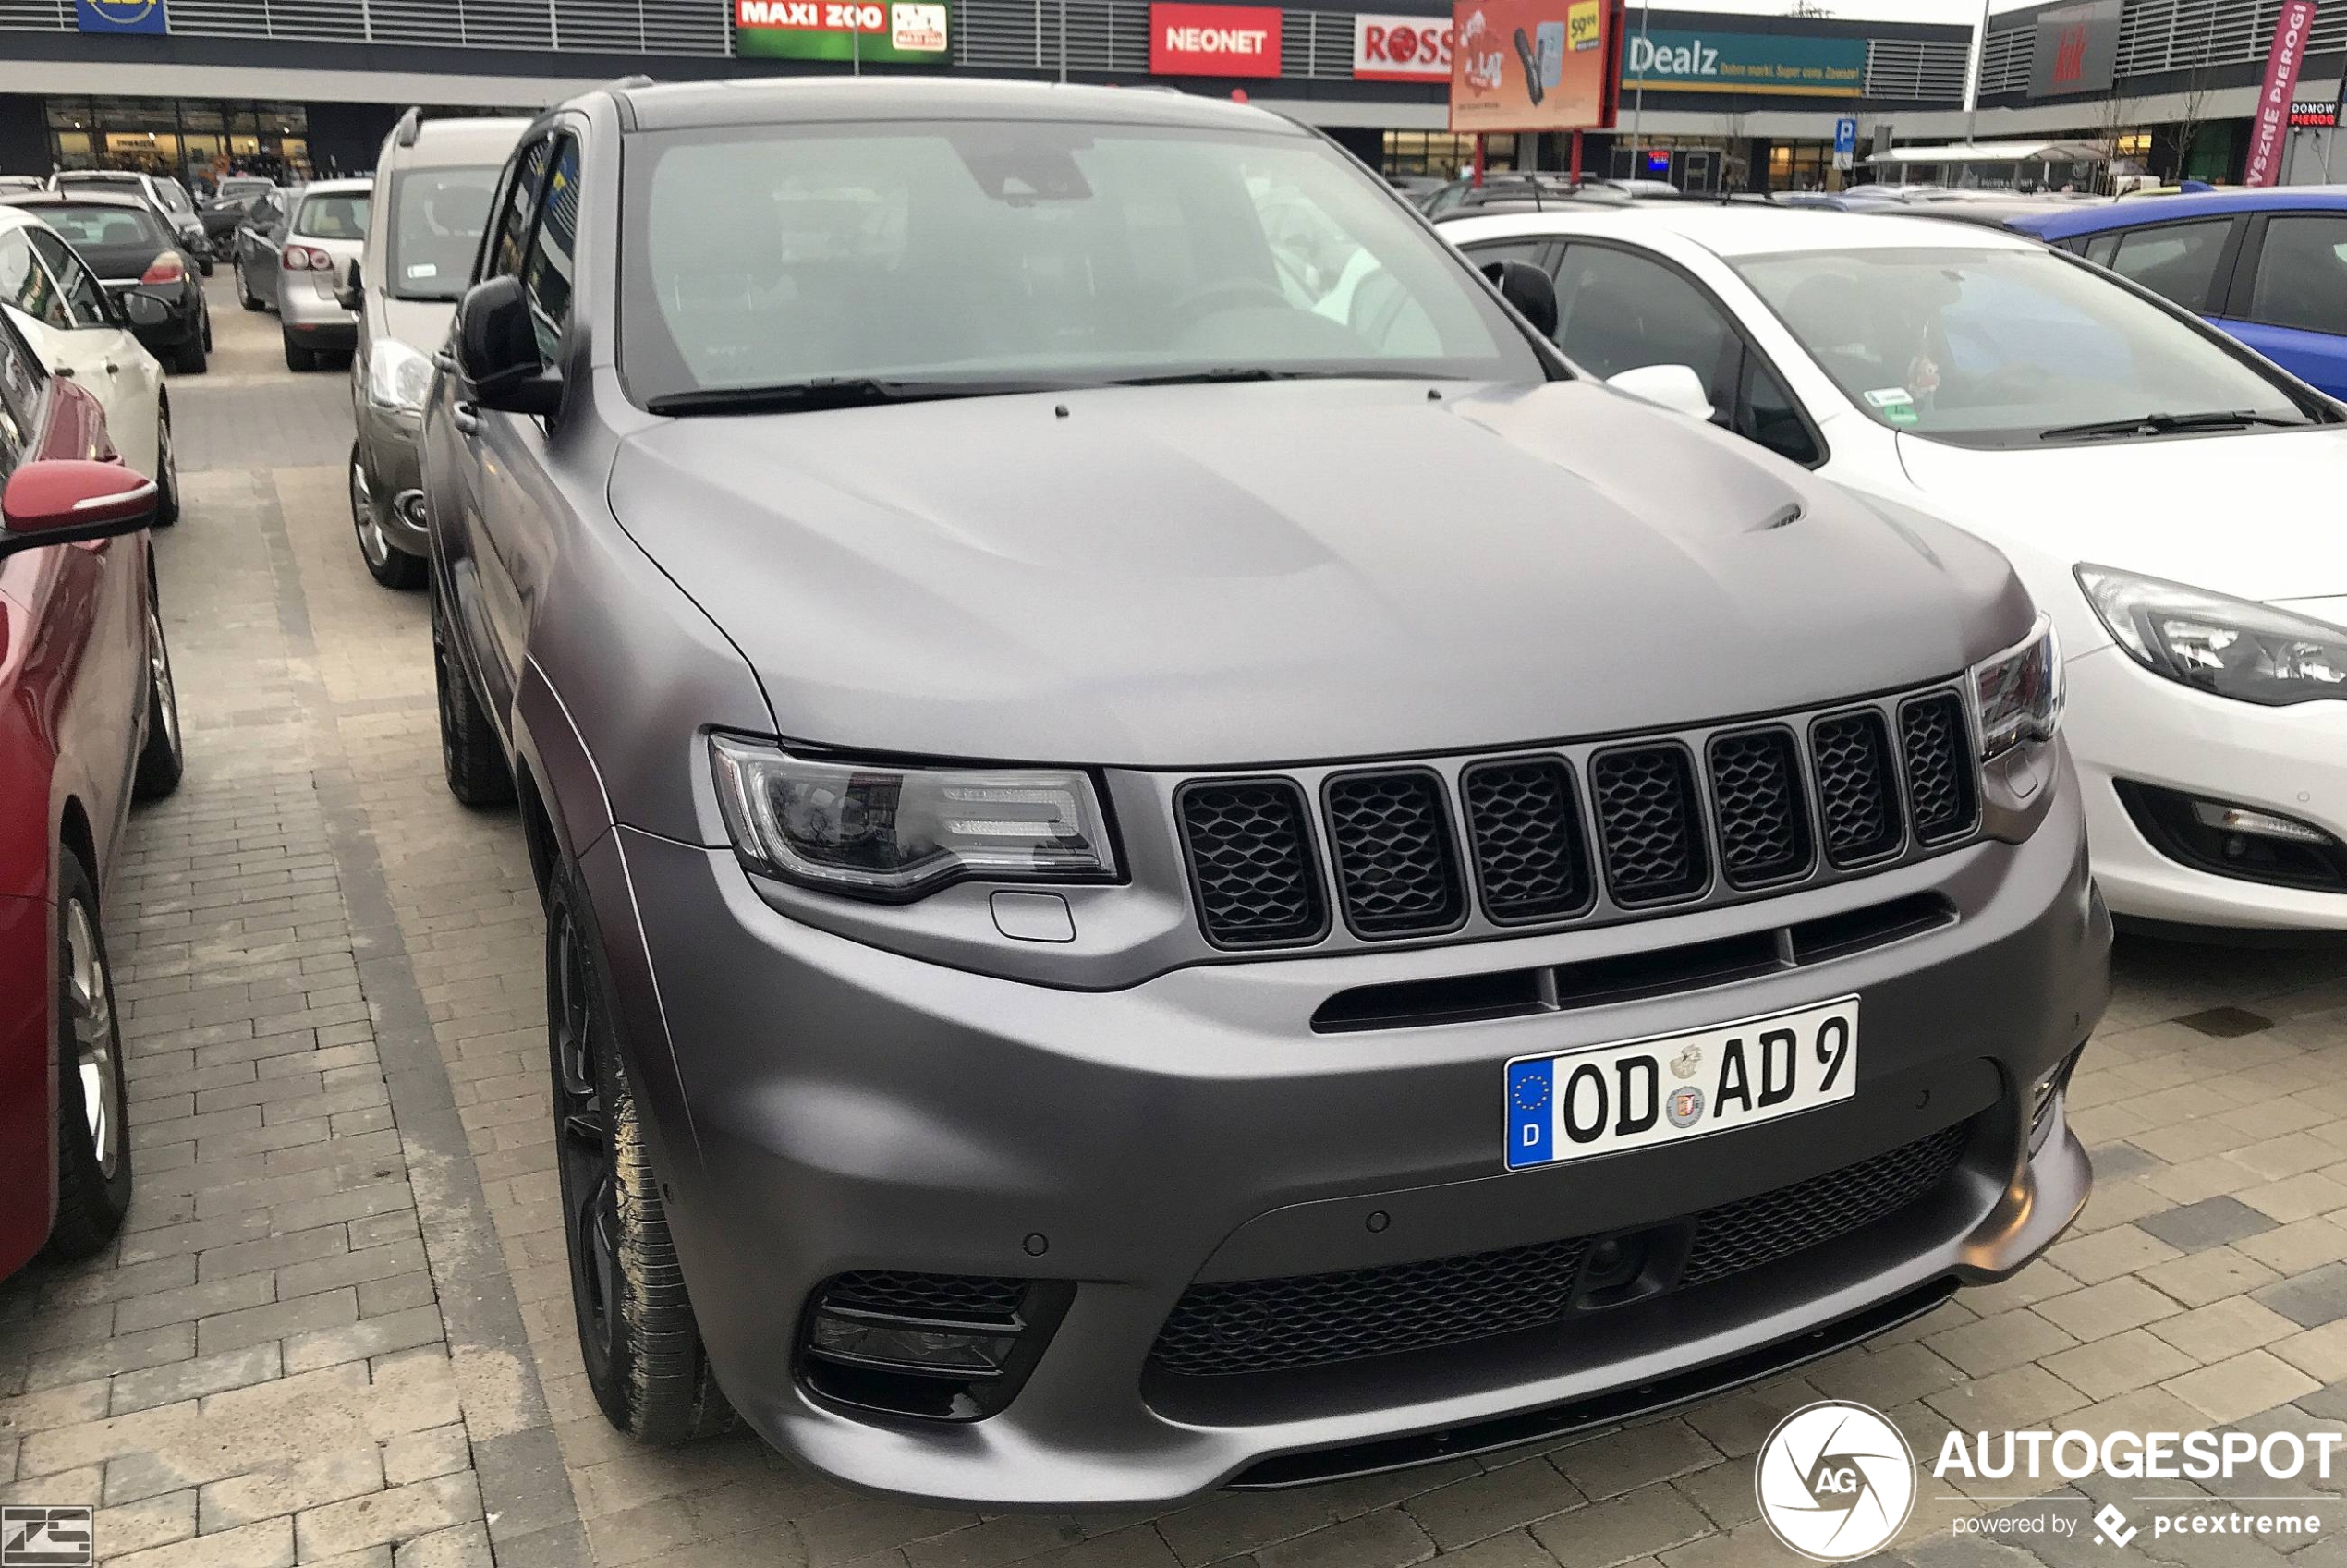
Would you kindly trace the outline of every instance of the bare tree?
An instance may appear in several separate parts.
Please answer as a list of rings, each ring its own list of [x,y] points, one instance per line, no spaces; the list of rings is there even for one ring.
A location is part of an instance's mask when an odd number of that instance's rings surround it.
[[[1747,114],[1743,111],[1722,113],[1721,120],[1723,143],[1723,164],[1719,184],[1721,189],[1750,189],[1753,185],[1748,152]]]
[[[2188,68],[2173,134],[2175,150],[2171,179],[2178,183],[2187,176],[2195,143],[2208,121],[2208,111],[2213,93],[2206,64],[2207,42],[2203,40],[2199,58]]]
[[[2110,96],[2098,104],[2096,124],[2099,134],[2098,139],[2107,160],[2102,178],[2096,182],[2107,194],[2116,190],[2117,168],[2122,133],[2135,128],[2141,107],[2139,99],[2121,93],[2115,79]]]
[[[1830,18],[1833,14],[1830,8],[1816,0],[1791,0],[1783,14],[1789,17],[1801,18]]]

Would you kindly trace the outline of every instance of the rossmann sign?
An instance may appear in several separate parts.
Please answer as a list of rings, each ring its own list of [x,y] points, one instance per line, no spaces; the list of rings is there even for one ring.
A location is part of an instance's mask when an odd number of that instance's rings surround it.
[[[1447,82],[1452,75],[1453,24],[1448,18],[1362,13],[1356,16],[1353,77],[1360,80]]]

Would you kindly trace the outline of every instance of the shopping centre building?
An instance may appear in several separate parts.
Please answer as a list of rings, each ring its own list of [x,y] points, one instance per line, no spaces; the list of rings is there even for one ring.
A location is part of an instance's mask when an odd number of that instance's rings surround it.
[[[1448,7],[1392,0],[1379,12],[1113,0],[860,0],[868,31],[836,27],[855,6],[836,0],[0,0],[0,172],[98,165],[147,167],[193,176],[251,165],[299,174],[363,171],[405,104],[538,106],[597,81],[639,71],[663,79],[809,71],[930,71],[1232,91],[1324,128],[1389,174],[1453,174],[1471,158],[1467,140],[1447,133]],[[1968,28],[1657,10],[1626,13],[1620,134],[1589,138],[1584,154],[1600,170],[1660,173],[1692,187],[1831,184],[1834,122],[1854,115],[1867,133],[1960,104],[1971,34]],[[1493,165],[1560,167],[1570,152],[1553,137],[1490,139]]]

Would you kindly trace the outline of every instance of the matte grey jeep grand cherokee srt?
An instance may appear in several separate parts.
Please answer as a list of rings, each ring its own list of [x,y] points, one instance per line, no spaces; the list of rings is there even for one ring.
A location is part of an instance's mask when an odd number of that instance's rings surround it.
[[[1952,529],[1880,513],[1722,432],[1576,376],[1525,319],[1554,313],[1523,268],[1490,285],[1337,148],[1267,113],[1163,93],[947,82],[798,81],[601,90],[541,117],[504,172],[479,270],[427,404],[424,466],[447,775],[468,802],[516,794],[547,906],[552,1065],[577,1310],[591,1384],[615,1424],[669,1440],[742,1416],[784,1450],[864,1488],[989,1505],[1149,1505],[1215,1487],[1293,1484],[1528,1440],[1733,1386],[1849,1343],[2022,1266],[2077,1214],[2090,1172],[2061,1109],[2065,1072],[2106,1001],[2109,925],[2089,883],[2049,634],[2002,559]]]

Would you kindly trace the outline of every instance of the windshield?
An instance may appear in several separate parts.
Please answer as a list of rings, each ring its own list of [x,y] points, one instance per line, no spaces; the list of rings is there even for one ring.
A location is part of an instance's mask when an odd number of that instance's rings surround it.
[[[2076,429],[2162,416],[2236,412],[2290,425],[2312,422],[2286,390],[2194,327],[2085,267],[2047,251],[1929,248],[1772,255],[1741,259],[1735,268],[1854,405],[1882,424],[1963,445],[2019,446],[2121,433]]]
[[[333,240],[364,241],[370,216],[371,194],[359,192],[313,194],[303,201],[292,232],[299,237]]]
[[[399,298],[452,301],[458,298],[470,274],[498,171],[493,167],[421,169],[398,176],[392,187],[388,292]]]
[[[46,205],[30,207],[71,246],[79,248],[147,245],[160,249],[171,242],[155,218],[144,209],[106,205]]]
[[[1444,376],[1537,381],[1546,372],[1526,340],[1452,254],[1369,176],[1316,140],[1295,135],[1045,122],[927,123],[685,130],[628,140],[622,366],[638,400],[841,377],[1078,384],[1207,372]]]

